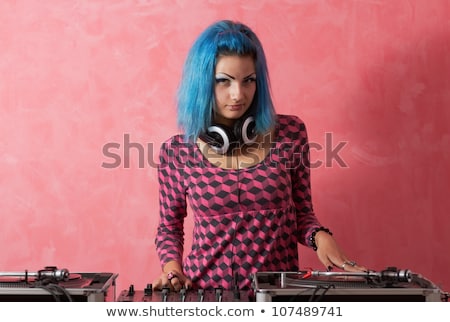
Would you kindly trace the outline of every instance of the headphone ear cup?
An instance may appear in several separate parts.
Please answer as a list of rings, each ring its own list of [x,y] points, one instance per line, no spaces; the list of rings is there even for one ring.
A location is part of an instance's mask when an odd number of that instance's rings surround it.
[[[235,137],[240,139],[239,140],[244,144],[250,144],[255,142],[257,137],[256,130],[256,124],[255,120],[253,116],[250,116],[236,122],[236,123],[234,127],[234,133]]]
[[[218,125],[211,125],[208,129],[206,133],[200,135],[199,137],[213,149],[213,151],[219,154],[226,154],[230,148],[233,143],[235,143],[235,139],[233,134],[231,130],[225,127]]]

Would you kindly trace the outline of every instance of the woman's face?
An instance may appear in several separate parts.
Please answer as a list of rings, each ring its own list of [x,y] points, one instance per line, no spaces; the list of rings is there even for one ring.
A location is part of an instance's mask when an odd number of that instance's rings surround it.
[[[251,56],[240,56],[235,55],[231,56],[219,56],[216,66],[215,73],[215,101],[216,105],[215,116],[215,122],[230,126],[248,110],[253,100],[256,90],[256,77],[255,64]]]

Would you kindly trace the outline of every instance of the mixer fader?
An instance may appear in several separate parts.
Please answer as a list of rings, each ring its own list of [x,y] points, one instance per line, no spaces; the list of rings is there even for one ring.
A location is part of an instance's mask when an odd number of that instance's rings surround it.
[[[121,292],[118,298],[118,302],[240,302],[238,301],[246,302],[253,301],[250,291],[232,290],[224,290],[223,288],[207,289],[192,289],[188,290],[183,287],[178,293],[168,288],[164,288],[161,290],[153,290],[151,284],[149,284],[142,290],[135,290],[134,285],[130,285],[128,289]]]

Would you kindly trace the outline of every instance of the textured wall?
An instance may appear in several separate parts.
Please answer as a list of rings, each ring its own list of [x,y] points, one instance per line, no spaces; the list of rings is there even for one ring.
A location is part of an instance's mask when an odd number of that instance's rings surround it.
[[[160,272],[153,242],[159,213],[155,164],[160,143],[176,131],[174,95],[185,55],[193,40],[201,30],[215,20],[224,18],[241,20],[254,28],[264,43],[270,67],[273,92],[278,112],[298,114],[307,124],[313,148],[313,195],[317,214],[351,256],[374,270],[394,266],[411,269],[429,278],[446,290],[450,289],[448,249],[450,245],[449,226],[450,130],[450,6],[447,0],[375,0],[369,1],[273,0],[225,1],[65,0],[2,0],[0,4],[0,186],[1,242],[0,271],[37,270],[46,265],[55,265],[79,272],[108,271],[118,273],[119,291],[132,283],[141,289]],[[322,269],[311,250],[301,249],[303,267]],[[106,145],[110,154],[103,153]]]

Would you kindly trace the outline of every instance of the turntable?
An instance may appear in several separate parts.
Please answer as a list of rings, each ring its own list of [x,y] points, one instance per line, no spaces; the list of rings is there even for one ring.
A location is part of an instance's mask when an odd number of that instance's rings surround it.
[[[304,302],[312,302],[317,301],[332,302],[440,302],[445,301],[445,293],[430,281],[419,274],[414,273],[409,270],[400,270],[394,267],[389,267],[384,271],[350,272],[305,271],[295,272],[259,272],[252,275],[252,282],[257,302],[289,302],[293,301]]]
[[[0,302],[48,302],[55,301],[68,302],[72,301],[77,302],[106,302],[115,300],[115,281],[118,275],[111,273],[71,273],[66,269],[59,269],[53,266],[49,266],[36,272],[0,272]]]

